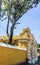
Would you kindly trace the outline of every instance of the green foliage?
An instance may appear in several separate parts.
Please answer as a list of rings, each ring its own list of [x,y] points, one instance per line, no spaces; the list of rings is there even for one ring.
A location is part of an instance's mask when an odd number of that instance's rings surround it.
[[[40,51],[40,44],[38,44],[38,48],[37,49],[39,53]]]
[[[38,48],[37,51],[40,52],[40,48]]]
[[[13,19],[13,16],[16,21],[26,12],[30,9],[34,7],[38,4],[38,0],[3,0],[3,2],[1,2],[5,4],[3,5],[4,7],[3,11],[4,9],[7,14],[8,16],[9,14],[10,18],[12,17]]]
[[[40,48],[40,44],[38,44],[38,48]]]

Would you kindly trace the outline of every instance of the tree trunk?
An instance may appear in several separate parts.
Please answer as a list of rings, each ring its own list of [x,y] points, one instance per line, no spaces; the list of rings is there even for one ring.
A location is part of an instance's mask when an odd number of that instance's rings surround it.
[[[9,41],[8,44],[12,45],[12,41],[13,31],[13,26],[12,24],[10,31]]]
[[[8,20],[7,27],[7,31],[6,31],[8,38],[9,36],[8,30],[9,28],[9,17],[8,15]]]
[[[11,27],[10,32],[9,40],[8,44],[12,45],[12,39],[14,27],[16,23],[16,22],[15,20]]]

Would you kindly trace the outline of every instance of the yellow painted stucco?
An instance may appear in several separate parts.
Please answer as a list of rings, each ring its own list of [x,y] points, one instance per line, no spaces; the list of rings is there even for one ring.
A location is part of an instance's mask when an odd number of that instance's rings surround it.
[[[0,65],[10,65],[20,63],[26,60],[27,54],[26,56],[27,52],[26,50],[21,50],[12,48],[2,47],[0,45]]]

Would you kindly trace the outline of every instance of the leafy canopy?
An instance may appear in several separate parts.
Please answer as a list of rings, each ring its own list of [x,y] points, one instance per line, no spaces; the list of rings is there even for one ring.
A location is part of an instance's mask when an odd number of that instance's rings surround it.
[[[37,5],[38,4],[38,0],[3,0],[2,4],[2,8],[1,8],[3,15],[5,11],[5,13],[7,16],[11,16],[10,17],[11,22],[14,18],[16,22],[25,12],[26,12],[30,9],[31,9]],[[2,0],[0,0],[0,1],[1,1]]]

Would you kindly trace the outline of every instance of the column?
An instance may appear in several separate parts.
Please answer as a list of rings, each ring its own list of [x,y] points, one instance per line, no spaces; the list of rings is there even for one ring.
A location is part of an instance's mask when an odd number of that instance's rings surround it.
[[[28,41],[28,59],[29,59],[28,63],[31,63],[31,43],[32,42]]]
[[[32,63],[35,64],[35,58],[34,49],[35,51],[34,43],[32,43],[31,46],[31,53],[32,59]]]

